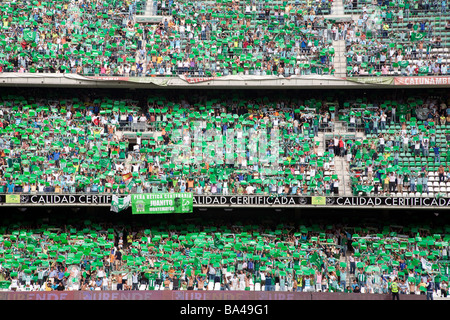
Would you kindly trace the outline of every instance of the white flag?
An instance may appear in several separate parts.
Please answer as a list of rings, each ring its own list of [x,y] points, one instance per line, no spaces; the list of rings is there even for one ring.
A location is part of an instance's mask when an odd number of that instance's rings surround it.
[[[131,195],[128,195],[124,197],[120,198],[116,195],[113,195],[112,198],[111,207],[110,211],[117,212],[123,211],[129,207],[131,203]]]
[[[422,268],[427,271],[430,272],[432,271],[432,263],[428,261],[423,258],[421,258],[421,260]]]

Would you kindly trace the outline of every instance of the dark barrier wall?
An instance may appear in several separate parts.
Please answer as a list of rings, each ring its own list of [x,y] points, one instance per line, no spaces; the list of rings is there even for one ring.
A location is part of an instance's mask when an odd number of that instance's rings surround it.
[[[238,291],[75,291],[57,292],[53,291],[51,292],[0,292],[0,300],[270,300],[363,300],[390,300],[393,298],[388,294],[368,294],[324,293],[282,292],[250,292],[246,291],[242,292]],[[425,300],[427,296],[421,295],[401,295],[400,300]]]
[[[289,208],[310,207],[321,207],[344,208],[354,207],[365,208],[378,208],[382,207],[395,209],[414,208],[445,209],[450,209],[450,198],[424,197],[385,197],[381,196],[373,197],[361,197],[357,196],[349,197],[319,196],[270,196],[248,195],[194,195],[193,202],[194,207],[277,207]],[[0,205],[16,207],[31,206],[98,206],[111,207],[112,194],[54,194],[0,194]]]

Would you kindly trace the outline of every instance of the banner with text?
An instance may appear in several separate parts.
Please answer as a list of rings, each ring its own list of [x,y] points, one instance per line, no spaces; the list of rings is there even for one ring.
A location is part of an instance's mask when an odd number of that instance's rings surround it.
[[[347,77],[346,80],[362,84],[373,84],[390,85],[394,82],[394,78],[392,77]]]
[[[395,85],[450,85],[450,77],[448,76],[438,76],[434,77],[430,76],[430,77],[425,76],[421,77],[416,77],[412,76],[414,77],[395,77]]]
[[[134,214],[145,213],[177,213],[192,212],[192,208],[213,207],[301,207],[305,206],[314,207],[388,207],[401,209],[408,208],[450,208],[450,198],[446,197],[398,197],[370,196],[355,197],[321,196],[279,195],[195,195],[192,193],[156,193],[152,194],[131,194],[131,204]],[[55,206],[111,206],[113,194],[0,194],[0,205],[11,206],[38,206],[42,205]]]
[[[155,194],[132,194],[132,214],[153,214],[176,213],[193,213],[193,193],[159,193]]]

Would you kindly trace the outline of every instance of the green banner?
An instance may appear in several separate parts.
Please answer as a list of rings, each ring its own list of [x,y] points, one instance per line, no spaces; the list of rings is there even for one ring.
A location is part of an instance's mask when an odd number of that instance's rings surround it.
[[[152,194],[133,194],[131,199],[132,203],[132,214],[153,214],[176,213],[189,213],[193,212],[193,193],[156,193]]]

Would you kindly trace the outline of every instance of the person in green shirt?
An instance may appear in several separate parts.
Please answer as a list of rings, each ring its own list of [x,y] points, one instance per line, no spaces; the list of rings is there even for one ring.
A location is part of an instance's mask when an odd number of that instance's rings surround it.
[[[421,175],[417,178],[417,192],[422,193],[423,189],[423,174]]]
[[[316,138],[318,136],[319,126],[320,119],[320,115],[316,115],[313,120],[313,133]]]

